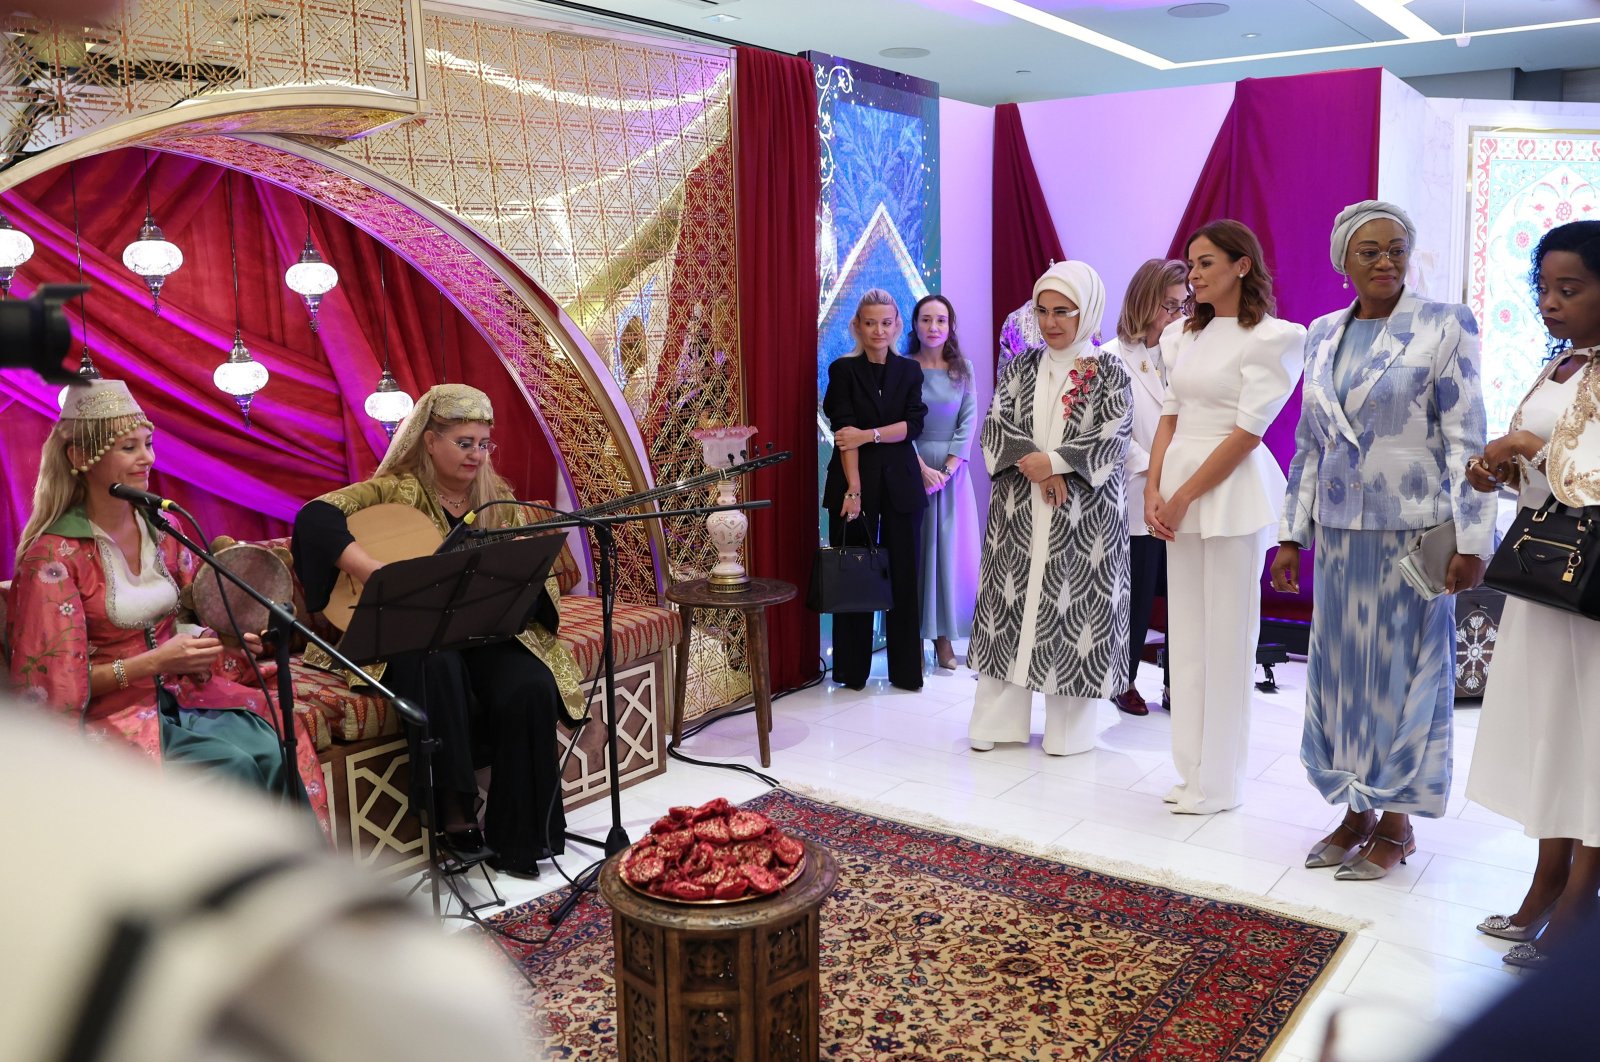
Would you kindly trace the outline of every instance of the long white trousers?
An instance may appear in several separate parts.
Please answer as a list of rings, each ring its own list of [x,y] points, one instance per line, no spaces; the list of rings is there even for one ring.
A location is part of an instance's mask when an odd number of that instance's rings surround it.
[[[1263,538],[1258,534],[1204,538],[1197,534],[1180,533],[1168,548],[1168,646],[1171,680],[1172,754],[1181,782],[1167,797],[1176,813],[1209,814],[1239,806],[1247,748],[1256,649],[1260,626],[1260,576],[1263,560]]]
[[[972,741],[999,742],[1028,742],[1031,732],[1031,707],[1034,691],[987,675],[979,675],[968,739]],[[1046,694],[1044,698],[1046,718],[1043,740],[1044,751],[1052,755],[1071,755],[1092,750],[1096,735],[1096,699]]]

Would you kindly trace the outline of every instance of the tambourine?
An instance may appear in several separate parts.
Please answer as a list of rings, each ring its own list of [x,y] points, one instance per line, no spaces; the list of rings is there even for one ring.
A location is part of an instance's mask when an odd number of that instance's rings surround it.
[[[190,587],[193,610],[201,624],[212,629],[225,644],[239,645],[234,630],[244,633],[261,633],[269,623],[268,611],[238,588],[207,568],[196,573]],[[273,602],[286,602],[292,599],[293,581],[290,566],[293,557],[282,547],[273,549],[250,543],[240,543],[225,536],[212,541],[211,547],[219,562]],[[228,618],[230,605],[234,619]]]

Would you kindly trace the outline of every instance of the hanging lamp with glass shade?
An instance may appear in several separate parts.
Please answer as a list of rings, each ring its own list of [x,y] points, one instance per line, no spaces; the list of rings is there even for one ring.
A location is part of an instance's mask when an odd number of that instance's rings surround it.
[[[87,287],[84,283],[80,220],[76,187],[75,162],[68,164],[74,232],[74,246],[76,258],[78,284],[85,292],[79,295],[83,343],[77,375],[82,381],[99,380],[103,377],[93,362],[90,352],[90,320],[87,312],[86,299]],[[58,395],[58,406],[64,410],[69,391],[73,385],[69,384],[61,389]]]
[[[9,297],[11,283],[16,271],[33,256],[35,248],[33,240],[25,233],[15,228],[4,214],[0,212],[0,297]]]
[[[298,261],[287,269],[285,276],[286,285],[303,298],[309,313],[311,330],[317,332],[319,325],[319,307],[323,297],[337,285],[339,277],[336,269],[323,260],[312,241],[310,212],[308,203],[306,209],[306,233],[305,244]]]
[[[151,294],[154,313],[160,314],[160,293],[167,278],[183,264],[182,251],[174,244],[168,241],[154,219],[151,195],[149,153],[147,149],[144,156],[144,179],[147,201],[147,213],[137,239],[124,249],[122,259],[125,266],[144,280]]]
[[[252,358],[242,339],[242,320],[237,269],[237,247],[231,185],[232,174],[228,173],[224,180],[224,191],[227,208],[236,324],[235,338],[227,360],[217,367],[213,375],[214,385],[234,398],[242,414],[245,428],[250,428],[250,408],[254,395],[268,383],[269,373],[267,368]]]
[[[397,426],[412,410],[414,402],[410,395],[401,388],[391,372],[389,357],[389,313],[387,300],[384,255],[381,249],[379,253],[380,277],[380,299],[383,322],[382,326],[384,357],[383,369],[375,391],[368,395],[364,403],[364,411],[384,428],[387,436],[392,439]]]

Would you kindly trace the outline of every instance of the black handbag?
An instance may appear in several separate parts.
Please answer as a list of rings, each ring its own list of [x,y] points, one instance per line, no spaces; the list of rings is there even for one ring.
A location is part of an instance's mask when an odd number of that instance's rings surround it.
[[[872,543],[870,535],[866,546],[848,546],[849,530],[848,524],[845,531],[845,545],[839,548],[821,547],[815,553],[806,604],[809,609],[821,613],[870,613],[889,610],[894,604],[889,572],[889,554],[885,547]]]
[[[1521,599],[1600,620],[1600,580],[1595,571],[1600,561],[1600,507],[1572,508],[1559,504],[1553,496],[1539,509],[1521,509],[1486,570],[1485,585]]]

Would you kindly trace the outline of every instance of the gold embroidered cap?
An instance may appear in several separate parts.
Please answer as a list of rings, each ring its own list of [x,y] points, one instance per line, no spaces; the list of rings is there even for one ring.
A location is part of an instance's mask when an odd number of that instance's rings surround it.
[[[70,440],[85,462],[72,468],[75,475],[85,473],[105,455],[118,439],[139,428],[153,429],[153,425],[133,397],[125,382],[117,380],[91,380],[68,386],[60,420],[70,426]]]
[[[463,384],[441,384],[433,387],[423,394],[396,432],[375,474],[381,476],[390,474],[421,440],[422,433],[433,420],[441,420],[485,423],[492,427],[494,423],[494,411],[488,395],[479,389]]]

